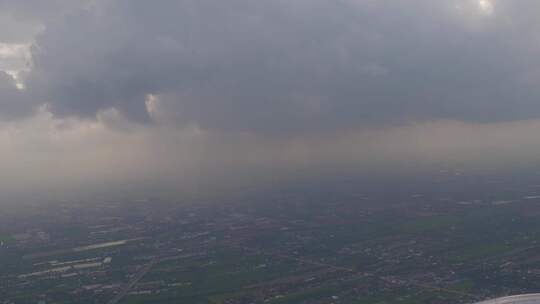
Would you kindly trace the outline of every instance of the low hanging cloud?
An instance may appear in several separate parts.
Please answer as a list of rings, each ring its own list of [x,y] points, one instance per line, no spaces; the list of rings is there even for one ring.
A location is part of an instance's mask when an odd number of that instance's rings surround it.
[[[498,0],[400,1],[352,0],[159,0],[68,0],[40,1],[0,0],[0,160],[1,193],[34,189],[81,189],[95,185],[121,189],[116,185],[170,183],[176,192],[179,184],[197,189],[197,184],[273,181],[301,176],[324,176],[328,172],[352,170],[370,175],[379,170],[393,173],[445,167],[471,169],[532,167],[540,163],[538,131],[540,127],[540,77],[539,2],[535,0],[511,1]]]
[[[537,66],[538,44],[534,35],[539,25],[531,8],[539,6],[534,0],[520,2],[477,0],[393,2],[360,0],[281,0],[269,1],[163,0],[158,3],[139,0],[98,1],[47,26],[32,46],[33,67],[27,78],[27,93],[37,105],[45,104],[56,117],[94,118],[101,111],[113,108],[132,121],[148,123],[157,118],[181,125],[196,125],[204,129],[284,135],[337,131],[420,120],[450,119],[474,122],[504,121],[537,118],[540,114],[538,84],[540,71]]]

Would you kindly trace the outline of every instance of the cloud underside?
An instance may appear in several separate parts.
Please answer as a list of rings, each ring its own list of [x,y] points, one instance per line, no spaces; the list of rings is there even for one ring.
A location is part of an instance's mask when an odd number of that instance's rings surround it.
[[[267,1],[165,0],[158,3],[139,0],[97,1],[71,10],[65,16],[47,24],[31,46],[32,67],[25,79],[26,90],[14,93],[5,77],[0,77],[1,111],[8,118],[44,106],[57,117],[95,118],[98,113],[113,109],[129,120],[142,123],[163,122],[212,130],[281,135],[330,132],[416,121],[447,119],[474,122],[506,121],[537,118],[540,114],[538,86],[540,71],[537,66],[538,40],[535,35],[539,26],[533,12],[540,6],[534,1],[507,2],[465,0],[445,1],[385,2],[362,0],[286,0]],[[20,16],[42,16],[33,10],[19,5]],[[45,10],[43,20],[49,20],[51,12]]]
[[[404,1],[344,0],[165,0],[157,1],[137,0],[0,0],[0,194],[38,189],[85,189],[95,184],[122,190],[121,184],[152,185],[169,182],[176,193],[178,185],[197,190],[197,184],[267,181],[271,183],[299,176],[325,176],[329,172],[354,171],[369,176],[380,170],[392,174],[420,168],[461,168],[467,170],[534,167],[540,163],[540,140],[536,134],[540,128],[539,58],[540,2],[535,0],[511,1],[496,0]]]

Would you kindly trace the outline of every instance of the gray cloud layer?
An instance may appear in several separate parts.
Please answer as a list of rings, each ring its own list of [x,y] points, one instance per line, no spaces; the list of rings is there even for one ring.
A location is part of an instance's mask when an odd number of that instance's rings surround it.
[[[73,116],[92,118],[100,111],[114,108],[133,121],[148,122],[153,119],[147,111],[147,95],[157,95],[156,111],[164,117],[182,125],[195,124],[207,129],[283,134],[303,132],[324,132],[415,120],[451,119],[480,122],[537,118],[540,114],[537,84],[540,79],[540,70],[536,65],[539,43],[535,35],[538,28],[536,14],[539,4],[535,1],[495,1],[457,0],[453,1],[285,0],[261,1],[239,0],[162,0],[158,2],[138,0],[101,1],[48,25],[38,37],[32,51],[34,65],[27,81],[28,94],[35,105],[47,103],[51,112],[59,117]],[[9,93],[2,99],[11,99]]]
[[[0,119],[9,120],[21,118],[25,116],[31,108],[31,104],[26,100],[24,95],[17,89],[15,81],[11,76],[4,72],[0,71]]]
[[[65,14],[81,8],[85,4],[93,0],[4,0],[0,0],[0,42],[18,43],[22,42],[26,42],[30,39],[41,29],[48,23],[54,22]]]
[[[155,185],[163,182],[179,193],[179,183],[186,189],[206,191],[205,184],[271,184],[275,181],[353,171],[371,176],[378,171],[398,172],[445,168],[476,170],[533,168],[540,163],[540,140],[537,135],[540,125],[538,38],[540,2],[535,0],[417,0],[413,1],[345,0],[50,0],[0,0],[0,197],[11,191],[49,193],[49,189],[85,189],[93,185],[123,189],[117,185]],[[25,48],[31,44],[31,57]]]

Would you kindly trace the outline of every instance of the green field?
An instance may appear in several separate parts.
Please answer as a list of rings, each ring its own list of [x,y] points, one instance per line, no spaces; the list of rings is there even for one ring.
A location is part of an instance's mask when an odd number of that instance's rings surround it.
[[[15,242],[15,240],[12,236],[8,235],[0,235],[0,242],[2,242],[6,244],[10,244]]]

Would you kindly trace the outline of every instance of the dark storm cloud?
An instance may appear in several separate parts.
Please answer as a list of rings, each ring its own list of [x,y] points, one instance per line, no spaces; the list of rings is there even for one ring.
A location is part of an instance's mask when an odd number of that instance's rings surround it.
[[[0,0],[0,42],[7,43],[13,43],[26,42],[42,28],[44,23],[53,22],[64,14],[81,6],[82,4],[87,3],[92,0]]]
[[[26,99],[24,95],[17,89],[16,84],[12,77],[5,73],[0,71],[0,119],[7,120],[15,119],[23,117],[31,111],[32,107]]]
[[[115,108],[131,120],[148,123],[152,118],[147,111],[146,101],[149,94],[157,96],[157,110],[165,117],[182,125],[195,124],[207,129],[286,134],[354,129],[367,125],[395,124],[406,121],[448,119],[482,122],[536,118],[540,117],[538,51],[536,1],[439,1],[287,0],[258,1],[244,0],[163,0],[159,1],[118,0],[101,2],[48,26],[38,38],[32,50],[34,65],[27,81],[28,92],[38,104],[46,102],[50,111],[57,116],[95,117],[100,110]]]

